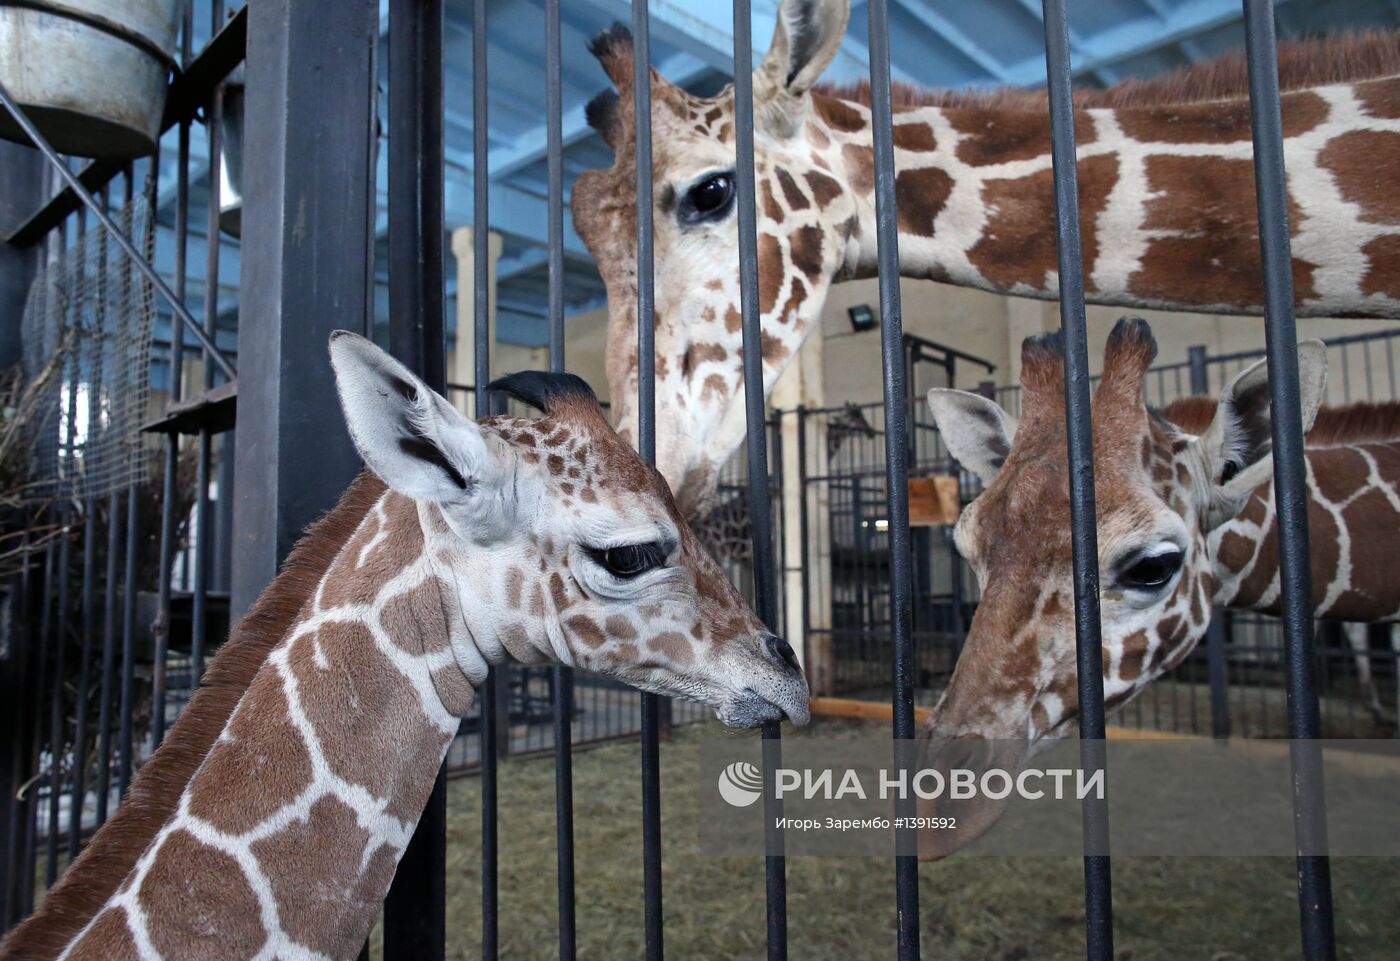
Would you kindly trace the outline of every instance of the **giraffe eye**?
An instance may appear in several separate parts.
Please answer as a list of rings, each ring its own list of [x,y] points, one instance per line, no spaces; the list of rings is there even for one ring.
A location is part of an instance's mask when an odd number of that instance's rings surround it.
[[[1141,590],[1151,590],[1160,589],[1170,582],[1182,565],[1184,555],[1180,549],[1172,548],[1163,552],[1138,558],[1122,571],[1119,577],[1120,582],[1125,588]]]
[[[697,224],[722,219],[732,206],[735,191],[733,173],[727,171],[710,175],[692,186],[685,194],[679,206],[678,217],[683,224]]]
[[[631,579],[665,564],[666,554],[660,543],[654,543],[627,545],[603,549],[589,548],[587,552],[593,560],[614,576],[621,579]]]

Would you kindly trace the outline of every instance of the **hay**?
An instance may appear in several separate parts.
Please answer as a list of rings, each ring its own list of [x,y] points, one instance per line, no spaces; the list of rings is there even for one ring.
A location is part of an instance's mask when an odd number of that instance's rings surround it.
[[[1296,957],[1299,951],[1294,869],[1291,859],[1144,858],[1113,861],[1118,957],[1135,961]],[[966,859],[923,865],[919,876],[925,953],[950,961],[1076,960],[1083,957],[1082,862],[1076,858]],[[694,780],[701,739],[728,735],[712,723],[681,729],[662,749],[665,920],[667,961],[751,959],[764,955],[763,865],[759,858],[714,858],[698,852]],[[578,945],[581,958],[631,960],[643,958],[639,748],[627,740],[575,754]],[[500,768],[501,952],[502,959],[556,959],[557,931],[553,762],[547,757],[506,761]],[[893,956],[893,864],[880,858],[804,859],[788,863],[790,957],[809,961]],[[1400,940],[1400,859],[1333,860],[1340,959],[1389,957]],[[448,958],[464,960],[480,958],[480,783],[475,777],[456,780],[450,785]],[[854,727],[824,721],[809,729],[827,737]]]

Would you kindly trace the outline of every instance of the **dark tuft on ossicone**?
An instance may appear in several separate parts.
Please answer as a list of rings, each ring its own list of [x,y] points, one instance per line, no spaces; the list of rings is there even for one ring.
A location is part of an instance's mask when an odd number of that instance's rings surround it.
[[[1110,333],[1107,343],[1109,348],[1118,349],[1129,347],[1140,348],[1155,358],[1158,348],[1150,326],[1143,318],[1129,315],[1119,319]]]
[[[1023,363],[1031,359],[1049,358],[1064,359],[1064,336],[1063,329],[1058,329],[1046,333],[1032,336],[1023,339],[1022,352]]]
[[[610,134],[616,119],[616,113],[619,103],[619,97],[616,91],[610,89],[602,92],[591,99],[586,106],[585,114],[588,125],[594,130],[605,135]]]
[[[588,46],[589,52],[601,61],[605,61],[617,53],[622,52],[624,47],[629,55],[633,44],[633,39],[629,28],[621,22],[614,22],[610,27],[606,28],[593,37]]]
[[[499,390],[547,414],[557,413],[560,406],[569,402],[585,401],[594,408],[598,407],[597,396],[585,380],[571,373],[532,371],[523,371],[504,376],[489,384],[488,390]]]

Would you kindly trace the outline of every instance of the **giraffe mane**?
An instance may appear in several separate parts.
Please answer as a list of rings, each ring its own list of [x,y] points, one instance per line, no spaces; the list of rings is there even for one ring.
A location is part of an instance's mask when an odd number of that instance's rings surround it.
[[[58,955],[115,892],[159,830],[168,821],[188,781],[192,778],[273,647],[285,636],[339,552],[386,487],[371,471],[365,469],[344,493],[335,507],[313,524],[290,553],[280,573],[240,621],[208,667],[200,687],[155,754],[139,770],[124,802],[47,896],[40,910],[14,930],[0,947],[0,956],[9,961],[46,961]]]
[[[1287,42],[1278,47],[1279,85],[1286,91],[1400,75],[1400,30],[1355,32]],[[1131,79],[1105,89],[1078,88],[1074,92],[1075,105],[1082,109],[1163,106],[1240,99],[1248,94],[1247,62],[1242,52],[1232,52],[1216,59],[1180,68],[1150,80]],[[892,98],[895,108],[933,107],[1044,112],[1047,108],[1046,91],[1009,87],[982,90],[926,89],[903,83],[892,83]],[[814,93],[870,105],[869,81],[854,84],[817,86]]]
[[[1307,435],[1307,446],[1315,447],[1400,440],[1400,402],[1358,402],[1336,407],[1322,407],[1318,412],[1312,428]],[[1159,415],[1180,430],[1197,435],[1205,432],[1215,415],[1217,399],[1209,397],[1194,396],[1177,400],[1161,410]]]

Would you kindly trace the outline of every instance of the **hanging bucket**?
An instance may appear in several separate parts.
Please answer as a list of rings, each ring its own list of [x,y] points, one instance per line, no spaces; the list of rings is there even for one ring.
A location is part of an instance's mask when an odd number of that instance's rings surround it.
[[[171,53],[177,37],[181,0],[0,0],[0,81],[57,150],[70,155],[122,160],[153,152],[159,136],[169,74],[176,65]],[[0,108],[0,137],[24,143],[28,140],[8,112]]]
[[[221,128],[222,162],[220,185],[220,210],[219,221],[221,230],[233,237],[241,237],[243,134],[245,91],[243,64],[229,76],[224,88]]]

